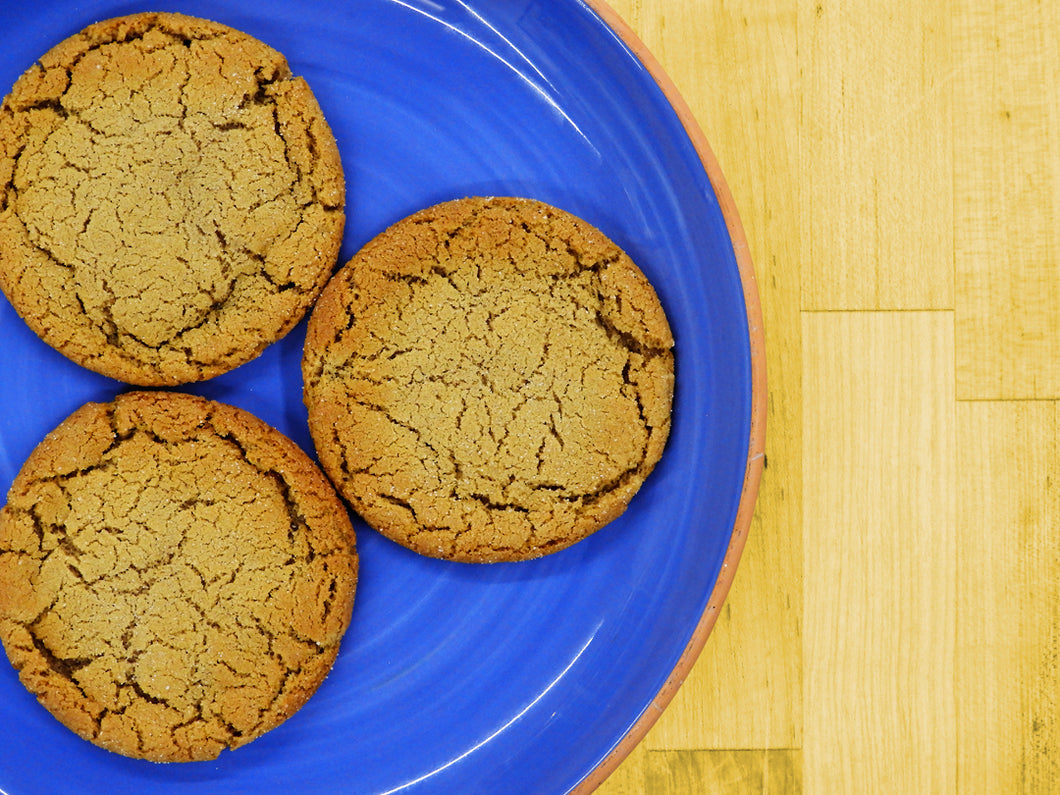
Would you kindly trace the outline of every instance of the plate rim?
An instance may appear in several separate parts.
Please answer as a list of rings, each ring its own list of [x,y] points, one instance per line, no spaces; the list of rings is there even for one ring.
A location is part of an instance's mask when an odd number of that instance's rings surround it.
[[[747,457],[741,494],[728,547],[708,602],[685,648],[663,685],[641,715],[612,749],[571,791],[571,795],[586,795],[596,789],[619,766],[646,735],[672,700],[698,658],[717,620],[720,609],[730,590],[749,532],[764,467],[767,402],[766,367],[763,317],[756,276],[744,228],[733,196],[706,136],[674,82],[630,25],[604,0],[582,0],[619,38],[648,72],[672,107],[698,155],[714,191],[731,241],[743,292],[750,347],[751,410]]]

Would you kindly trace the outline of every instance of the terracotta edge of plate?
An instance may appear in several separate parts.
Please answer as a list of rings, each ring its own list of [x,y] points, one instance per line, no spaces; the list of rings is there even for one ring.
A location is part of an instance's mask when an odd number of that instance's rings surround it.
[[[716,622],[721,607],[731,587],[752,520],[764,465],[767,399],[765,349],[762,311],[755,274],[744,229],[731,193],[705,135],[676,86],[634,31],[605,0],[583,0],[619,37],[638,59],[658,85],[676,113],[698,154],[714,191],[728,229],[743,289],[749,334],[751,369],[751,420],[747,458],[742,491],[729,545],[708,603],[686,647],[670,675],[651,703],[613,749],[571,792],[576,795],[585,795],[598,787],[621,763],[644,737],[673,698],[693,666]]]

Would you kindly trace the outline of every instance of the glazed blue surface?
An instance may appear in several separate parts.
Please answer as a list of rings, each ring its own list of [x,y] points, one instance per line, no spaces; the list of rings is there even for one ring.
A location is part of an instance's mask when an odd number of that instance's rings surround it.
[[[188,2],[154,7],[207,17],[246,31],[280,50],[313,88],[339,143],[348,183],[348,217],[341,262],[382,229],[423,206],[466,195],[515,195],[537,198],[573,212],[603,230],[630,254],[658,289],[676,338],[677,387],[670,443],[659,466],[622,517],[581,544],[538,561],[482,566],[448,563],[415,556],[356,521],[362,573],[352,621],[333,672],[305,707],[279,728],[214,762],[164,766],[131,760],[98,749],[65,729],[20,686],[15,671],[0,659],[0,789],[9,795],[69,791],[110,793],[219,792],[479,793],[566,792],[589,774],[635,723],[672,672],[706,606],[730,540],[746,464],[751,400],[749,343],[743,296],[732,245],[710,183],[682,126],[652,78],[614,33],[578,0],[351,0],[346,2]],[[108,400],[126,386],[82,370],[40,342],[0,296],[0,493],[5,493],[25,457],[47,432],[86,400]],[[249,409],[312,452],[301,395],[299,365],[305,322],[256,360],[220,378],[184,389]],[[98,19],[149,9],[139,3],[60,2],[0,4],[0,91],[6,92],[19,74],[52,45]]]

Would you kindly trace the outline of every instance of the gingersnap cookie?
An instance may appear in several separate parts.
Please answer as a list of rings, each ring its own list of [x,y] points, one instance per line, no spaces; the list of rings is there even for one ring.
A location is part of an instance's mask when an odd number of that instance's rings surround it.
[[[108,404],[87,404],[70,416],[33,451],[15,480],[0,516],[0,639],[23,684],[69,729],[107,750],[157,762],[206,760],[253,740],[291,716],[311,696],[331,668],[351,615],[357,576],[355,541],[347,512],[322,473],[292,441],[241,409],[178,393],[134,391]]]
[[[113,378],[141,385],[171,385],[211,378],[249,360],[287,333],[304,315],[335,267],[344,223],[344,178],[335,139],[307,83],[292,74],[282,55],[251,36],[210,21],[169,13],[144,13],[96,23],[52,48],[17,81],[0,109],[0,288],[36,334],[76,363]]]
[[[574,544],[620,515],[660,458],[669,432],[673,384],[673,340],[662,306],[645,276],[619,247],[588,223],[542,202],[515,198],[470,198],[439,204],[400,221],[371,241],[331,280],[311,314],[303,360],[304,392],[311,433],[322,465],[343,496],[374,529],[421,554],[470,563],[536,558]]]

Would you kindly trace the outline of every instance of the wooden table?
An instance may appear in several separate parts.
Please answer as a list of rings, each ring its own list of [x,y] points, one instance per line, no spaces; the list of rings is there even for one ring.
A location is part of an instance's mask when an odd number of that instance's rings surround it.
[[[685,684],[645,739],[598,791],[602,793],[973,793],[1057,792],[1060,779],[1060,219],[1060,2],[804,0],[610,0],[674,81],[707,136],[739,208],[758,278],[766,331],[768,390],[767,464],[747,545],[723,613]]]

